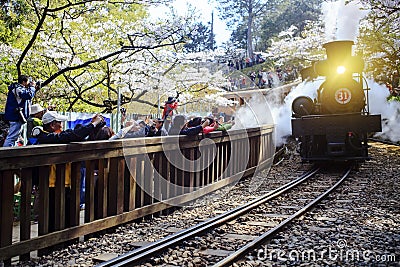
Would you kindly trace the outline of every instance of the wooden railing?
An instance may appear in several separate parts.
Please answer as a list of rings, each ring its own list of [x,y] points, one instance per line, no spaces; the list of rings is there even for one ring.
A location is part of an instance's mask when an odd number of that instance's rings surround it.
[[[43,145],[0,149],[0,189],[1,193],[0,216],[0,260],[7,265],[13,256],[20,256],[21,260],[29,259],[31,251],[39,250],[39,254],[47,253],[46,249],[57,244],[68,244],[83,236],[88,237],[92,234],[107,229],[147,216],[152,216],[174,206],[178,206],[225,186],[237,182],[241,177],[248,176],[271,163],[275,148],[273,144],[273,125],[267,125],[262,127],[242,130],[231,130],[227,132],[213,132],[205,137],[201,135],[192,137],[180,136],[128,139],[109,141],[84,142],[56,145]],[[31,226],[31,201],[32,179],[36,174],[39,178],[39,201],[38,236],[32,236]],[[13,191],[15,174],[22,180],[19,221],[19,240],[13,240],[12,230],[15,229],[13,212],[14,198]],[[86,169],[84,223],[80,222],[80,183],[82,166]],[[55,187],[49,188],[49,173],[55,169],[56,178]],[[65,181],[71,181],[70,187],[65,187]]]

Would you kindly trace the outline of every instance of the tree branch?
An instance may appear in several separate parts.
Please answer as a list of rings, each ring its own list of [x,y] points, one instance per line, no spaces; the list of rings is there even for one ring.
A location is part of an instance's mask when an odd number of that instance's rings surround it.
[[[49,5],[49,0],[47,0],[46,7],[44,8],[42,16],[39,21],[31,38],[27,45],[24,49],[20,56],[16,65],[18,76],[22,74],[21,69],[21,65],[24,59],[28,52],[32,47],[40,31],[40,30],[44,23],[47,13]]]
[[[61,75],[67,72],[89,66],[90,65],[94,63],[100,62],[104,60],[112,57],[122,53],[125,51],[121,50],[118,50],[102,57],[95,59],[87,61],[79,65],[77,65],[65,68],[60,70],[49,77],[49,78],[44,81],[42,86],[46,86],[48,84],[56,78]]]

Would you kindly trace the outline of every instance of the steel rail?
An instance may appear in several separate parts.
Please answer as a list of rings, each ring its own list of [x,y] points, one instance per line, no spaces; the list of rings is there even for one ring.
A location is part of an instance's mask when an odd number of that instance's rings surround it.
[[[400,142],[398,142],[398,143],[386,140],[384,140],[377,138],[368,138],[368,140],[375,142],[377,142],[390,145],[396,146],[400,146]]]
[[[333,191],[344,182],[344,180],[348,177],[350,173],[353,168],[353,165],[350,165],[347,170],[340,179],[340,180],[322,194],[292,215],[273,228],[263,234],[241,248],[227,257],[212,266],[216,267],[227,266],[232,264],[236,261],[241,258],[247,253],[251,250],[257,247],[263,243],[273,235],[277,233],[291,222],[305,213],[318,204]]]
[[[149,257],[163,250],[184,240],[206,231],[224,223],[232,220],[268,201],[288,191],[316,174],[320,169],[320,167],[313,167],[312,169],[303,174],[298,178],[254,200],[243,205],[221,214],[189,228],[178,232],[145,246],[139,248],[119,256],[115,258],[100,264],[97,266],[130,266],[134,263]]]
[[[277,162],[275,162],[275,159],[278,159],[278,157],[283,156],[286,152],[287,154],[288,149],[287,149],[286,145],[285,145],[280,148],[280,149],[275,152],[273,166],[276,166],[280,164],[284,159],[284,157],[283,157]]]

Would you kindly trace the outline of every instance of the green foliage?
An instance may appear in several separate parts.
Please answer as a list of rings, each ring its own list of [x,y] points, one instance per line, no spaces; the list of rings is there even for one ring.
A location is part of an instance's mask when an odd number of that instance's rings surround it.
[[[245,26],[243,25],[238,25],[238,27],[234,30],[232,31],[230,40],[234,43],[236,48],[241,49],[246,49],[247,44],[246,41],[247,31]]]
[[[247,44],[247,39],[248,17],[253,15],[254,19],[252,25],[254,28],[250,37],[253,41],[256,51],[265,51],[271,44],[273,38],[278,36],[278,34],[292,26],[296,26],[297,30],[293,35],[298,37],[310,21],[318,21],[321,13],[320,8],[321,1],[317,0],[304,1],[302,0],[276,0],[260,1],[251,9],[262,11],[257,13],[251,14],[246,13],[246,8],[255,1],[245,0],[238,1],[234,0],[220,0],[220,11],[227,24],[231,26],[232,32],[231,41],[236,44],[236,48],[245,48]]]
[[[371,14],[366,24],[360,29],[360,35],[358,39],[359,45],[362,49],[363,56],[366,63],[365,71],[378,82],[383,83],[392,84],[394,76],[400,72],[400,47],[398,41],[400,30],[390,23],[390,20],[382,22],[382,20],[378,20]]]
[[[260,18],[274,6],[275,2],[280,0],[262,0],[258,1],[248,0],[218,0],[218,8],[220,12],[221,17],[226,21],[228,26],[234,31],[236,28],[237,33],[241,33],[244,28],[246,32],[245,38],[246,42],[246,48],[248,56],[252,57],[254,53],[253,41],[257,39],[253,37],[258,36],[256,32],[260,30],[255,28],[255,26]],[[242,41],[236,38],[240,35],[234,36],[237,40],[232,40],[233,42]]]
[[[271,44],[271,40],[281,32],[293,26],[297,28],[297,32],[294,32],[294,36],[299,36],[305,30],[308,23],[312,21],[318,21],[321,14],[320,7],[321,1],[317,0],[311,0],[307,1],[299,0],[287,0],[283,1],[278,1],[273,5],[273,9],[269,10],[261,19],[263,21],[259,24],[259,28],[255,30],[260,40],[258,44],[260,50],[266,50]]]
[[[208,26],[204,25],[200,22],[195,25],[196,30],[191,34],[188,37],[189,40],[184,46],[185,51],[190,53],[195,52],[200,52],[209,50],[213,50],[215,47],[215,42],[213,34]]]
[[[16,29],[24,23],[26,17],[29,13],[29,7],[26,1],[22,0],[4,0],[0,2],[0,43],[9,43],[13,41],[16,37]]]
[[[392,95],[388,97],[387,100],[390,101],[396,101],[400,102],[400,96],[394,96]]]

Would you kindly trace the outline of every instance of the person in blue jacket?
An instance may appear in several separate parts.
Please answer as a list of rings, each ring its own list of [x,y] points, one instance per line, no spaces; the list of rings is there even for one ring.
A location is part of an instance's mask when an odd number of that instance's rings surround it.
[[[29,77],[25,75],[20,75],[18,78],[18,82],[10,84],[5,109],[4,119],[9,122],[10,126],[6,139],[4,142],[3,147],[8,147],[15,146],[15,144],[22,131],[22,127],[26,122],[26,120],[29,116],[31,101],[35,95],[36,92],[39,88],[34,81],[31,81]]]

